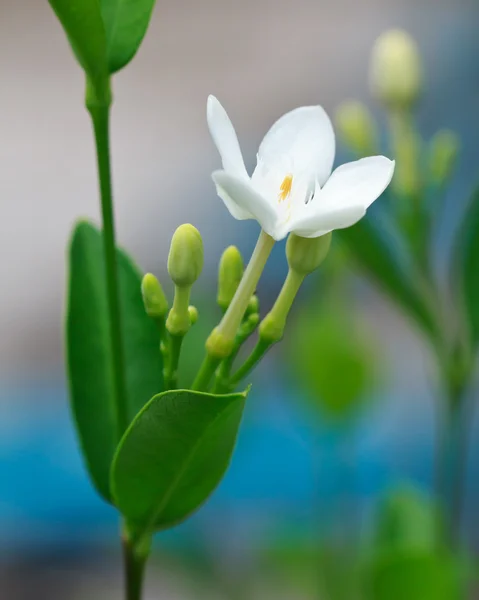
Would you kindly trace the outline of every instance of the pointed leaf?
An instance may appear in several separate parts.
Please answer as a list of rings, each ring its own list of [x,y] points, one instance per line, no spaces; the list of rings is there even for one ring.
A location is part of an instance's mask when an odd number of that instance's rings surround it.
[[[417,284],[413,268],[396,249],[391,236],[389,237],[387,229],[379,222],[368,216],[351,228],[337,232],[350,250],[352,256],[366,273],[373,278],[386,293],[417,322],[426,333],[432,337],[437,336],[437,326],[426,301]]]
[[[109,334],[109,316],[106,297],[102,235],[97,228],[86,222],[79,222],[73,234],[70,250],[70,269],[69,300],[67,318],[67,345],[72,407],[83,452],[90,475],[97,489],[106,499],[110,499],[109,482],[109,471],[118,440],[118,434],[112,382],[110,341]],[[145,315],[141,294],[141,276],[137,268],[123,251],[117,250],[125,361],[129,419],[131,420],[152,396],[163,389],[162,362],[159,346],[159,334],[153,321]]]
[[[109,72],[113,73],[121,69],[130,62],[136,53],[146,33],[151,17],[154,6],[156,0],[100,0],[102,13],[106,31]]]
[[[71,46],[80,64],[89,76],[93,83],[102,83],[108,76],[107,49],[107,42],[99,0],[49,0],[51,6],[63,26]]]
[[[234,447],[244,407],[246,394],[217,395],[191,391],[180,390],[165,392],[154,397],[136,417],[120,443],[112,465],[112,490],[115,503],[132,527],[141,533],[155,529],[166,529],[184,520],[202,505],[221,481],[229,464]]]

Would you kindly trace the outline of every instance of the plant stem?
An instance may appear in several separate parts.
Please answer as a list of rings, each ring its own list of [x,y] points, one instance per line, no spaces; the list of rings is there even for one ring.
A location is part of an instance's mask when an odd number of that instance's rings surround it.
[[[168,366],[165,379],[165,388],[168,390],[176,389],[178,384],[178,370],[179,360],[181,352],[181,348],[184,337],[184,335],[170,335],[169,353],[168,360]]]
[[[272,345],[272,343],[264,340],[259,339],[251,353],[243,364],[232,376],[229,383],[233,387],[236,385],[245,377],[250,373],[251,373],[256,366],[264,356],[268,350]]]
[[[87,108],[91,116],[95,138],[102,213],[105,272],[109,318],[110,337],[113,377],[113,385],[115,401],[117,428],[117,436],[119,440],[128,426],[126,387],[124,378],[125,368],[123,350],[117,262],[111,176],[109,130],[110,102],[103,103],[96,101],[92,93],[87,93]]]
[[[255,290],[268,258],[274,245],[275,240],[262,230],[260,234],[252,256],[234,296],[227,310],[218,326],[210,335],[206,343],[206,355],[191,389],[199,391],[207,390],[211,379],[220,363],[234,351],[234,341],[250,300]]]
[[[244,315],[251,297],[254,293],[259,280],[275,242],[275,240],[263,231],[261,231],[255,249],[236,292],[226,312],[217,328],[219,333],[226,338],[234,340],[236,334]]]
[[[125,590],[125,600],[141,600],[145,568],[149,552],[149,544],[145,551],[139,551],[137,547],[131,542],[127,536],[124,536],[122,541],[124,562]],[[148,543],[152,542],[149,539]]]
[[[305,277],[292,269],[290,269],[280,292],[271,310],[259,327],[259,339],[255,347],[245,362],[230,379],[230,385],[233,386],[237,384],[253,370],[271,347],[282,338],[288,315],[290,311],[295,298]]]
[[[213,356],[207,353],[198,373],[193,384],[191,389],[197,391],[207,391],[210,381],[214,374],[217,368],[221,362],[221,358]]]
[[[466,398],[459,399],[455,397],[455,402],[449,402],[445,410],[443,427],[442,474],[440,476],[441,494],[446,512],[449,538],[455,545],[459,545],[461,538],[462,521],[464,505],[464,495],[466,483],[467,463],[470,423],[472,419],[470,412],[472,405]]]

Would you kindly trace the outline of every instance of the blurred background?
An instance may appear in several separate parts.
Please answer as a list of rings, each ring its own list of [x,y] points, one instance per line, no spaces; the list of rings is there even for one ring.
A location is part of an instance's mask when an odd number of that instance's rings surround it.
[[[316,598],[318,587],[353,581],[357,556],[339,561],[343,571],[335,578],[334,554],[365,546],[375,534],[376,514],[390,501],[423,515],[432,488],[435,429],[434,398],[439,393],[429,349],[413,327],[377,290],[344,264],[341,248],[330,255],[324,276],[313,278],[300,293],[285,342],[272,352],[256,377],[231,468],[210,502],[186,524],[159,538],[147,577],[146,598],[184,599],[197,598]],[[201,315],[183,360],[190,373],[200,361],[204,337],[221,314],[211,303],[219,256],[225,245],[236,244],[248,258],[258,234],[257,223],[233,221],[217,197],[209,175],[220,163],[205,123],[206,96],[213,92],[224,105],[236,127],[248,167],[253,167],[259,141],[275,119],[296,106],[321,103],[331,115],[345,98],[360,98],[382,117],[368,93],[368,64],[374,40],[386,28],[402,26],[417,39],[424,61],[426,91],[419,110],[420,131],[427,137],[444,125],[462,137],[462,155],[436,237],[437,273],[444,272],[442,259],[478,174],[479,104],[479,4],[474,0],[296,0],[158,1],[150,30],[133,64],[114,80],[113,162],[118,238],[144,268],[162,277],[166,284],[166,257],[172,233],[181,222],[192,222],[204,235],[206,267],[193,295]],[[84,81],[47,1],[5,0],[0,4],[0,193],[2,209],[0,223],[0,489],[0,598],[19,600],[38,598],[119,598],[122,588],[116,516],[93,492],[82,465],[69,414],[63,357],[63,319],[65,287],[65,249],[73,223],[80,215],[99,219],[95,162],[89,119],[83,107]],[[476,435],[471,435],[463,539],[471,553],[479,544],[476,510],[479,475]],[[273,303],[286,273],[283,244],[277,244],[259,290],[263,315]],[[414,532],[427,526],[419,516]],[[339,589],[329,597],[350,597]]]

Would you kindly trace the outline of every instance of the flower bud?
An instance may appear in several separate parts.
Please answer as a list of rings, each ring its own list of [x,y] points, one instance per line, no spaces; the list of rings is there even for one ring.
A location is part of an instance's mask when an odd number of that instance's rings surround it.
[[[376,152],[377,142],[377,136],[376,125],[371,114],[364,104],[358,101],[351,100],[343,103],[339,106],[336,112],[336,123],[339,134],[347,145],[356,153],[361,156],[373,154]]]
[[[397,29],[384,32],[378,39],[374,46],[370,66],[370,82],[372,94],[389,109],[409,109],[417,99],[421,90],[421,68],[419,51],[415,40],[405,31]]]
[[[191,325],[195,325],[198,320],[198,311],[196,307],[191,305],[188,308],[188,313]]]
[[[217,303],[225,312],[232,301],[243,275],[244,266],[242,257],[238,248],[232,245],[227,248],[223,253],[219,263],[218,284],[218,290]]]
[[[172,239],[168,259],[168,272],[175,285],[179,287],[191,287],[200,276],[203,266],[204,259],[203,244],[201,236],[198,230],[192,224],[182,224],[175,232]]]
[[[254,294],[250,299],[248,306],[246,310],[245,315],[247,317],[256,313],[259,313],[260,308],[258,295]]]
[[[306,238],[298,236],[293,233],[289,235],[286,246],[286,255],[290,269],[300,275],[305,276],[311,273],[320,266],[328,254],[332,237],[332,232],[316,238]]]
[[[246,340],[254,331],[257,327],[260,321],[260,317],[258,313],[252,313],[244,320],[239,329],[238,333],[238,337],[242,340]]]
[[[429,153],[429,169],[433,182],[438,185],[445,183],[450,177],[456,163],[460,147],[460,142],[458,137],[454,132],[447,130],[443,130],[436,133],[431,141]]]
[[[147,273],[143,278],[141,285],[141,289],[142,293],[145,310],[148,316],[152,318],[161,318],[165,317],[168,310],[168,302],[161,285],[158,279],[152,273]]]

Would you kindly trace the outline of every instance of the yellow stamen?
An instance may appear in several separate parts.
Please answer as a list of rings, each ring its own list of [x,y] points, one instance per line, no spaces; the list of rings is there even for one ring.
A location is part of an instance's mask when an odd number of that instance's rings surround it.
[[[285,200],[291,193],[293,177],[291,173],[286,176],[281,184],[280,188],[280,192],[278,196],[279,203]]]

